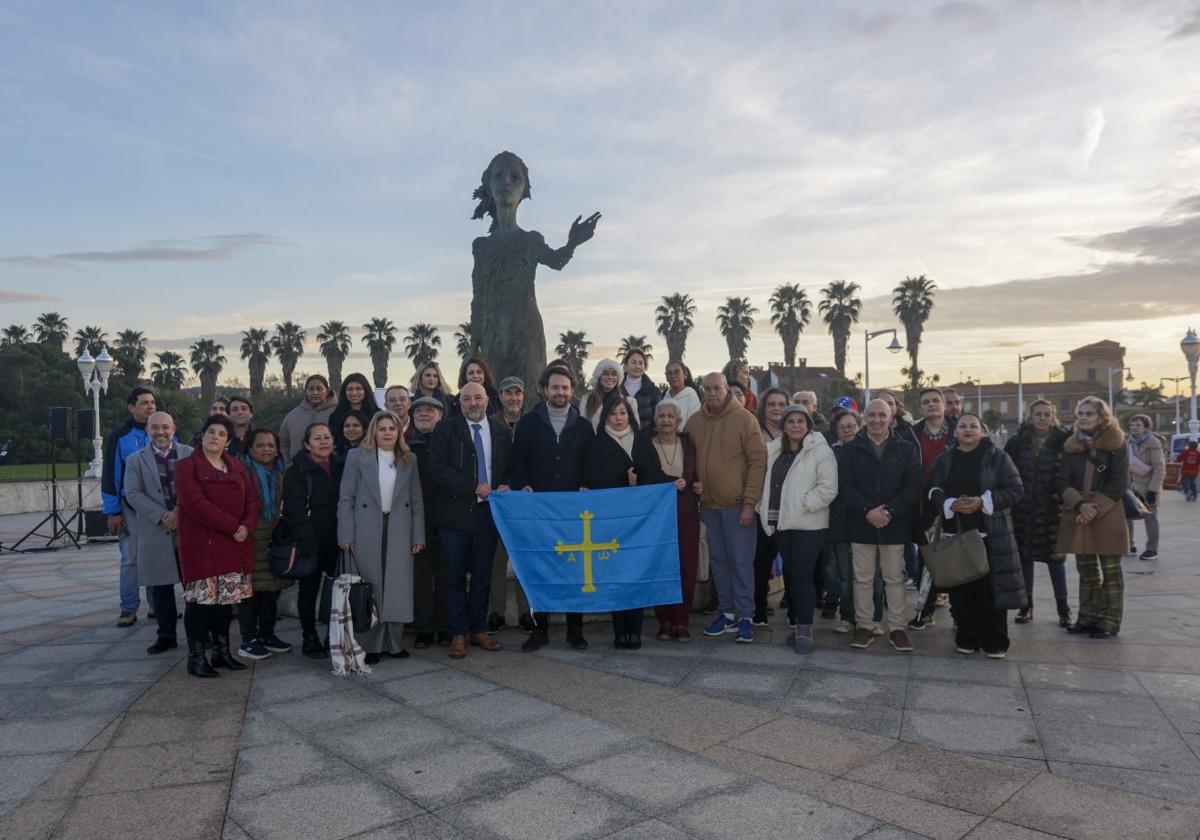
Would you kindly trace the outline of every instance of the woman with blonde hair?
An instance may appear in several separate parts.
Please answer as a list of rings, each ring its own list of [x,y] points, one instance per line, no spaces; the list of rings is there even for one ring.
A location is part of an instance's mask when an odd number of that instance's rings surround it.
[[[430,360],[417,368],[411,381],[411,393],[414,400],[422,396],[431,397],[440,401],[445,407],[444,417],[458,410],[457,402],[446,381],[437,362]]]
[[[1124,501],[1129,479],[1129,459],[1124,435],[1105,400],[1089,395],[1077,404],[1073,432],[1064,444],[1056,485],[1062,504],[1057,547],[1059,552],[1075,554],[1079,578],[1080,605],[1076,623],[1067,628],[1068,632],[1089,634],[1092,638],[1109,639],[1119,632],[1123,611],[1123,581],[1121,558],[1128,546]]]
[[[362,444],[349,452],[343,471],[338,506],[338,544],[344,551],[353,552],[355,571],[370,584],[380,621],[359,640],[367,655],[367,664],[378,663],[381,651],[395,658],[409,655],[401,644],[404,625],[413,621],[413,555],[423,550],[426,541],[423,498],[416,460],[404,439],[400,418],[391,411],[380,411],[372,419]]]

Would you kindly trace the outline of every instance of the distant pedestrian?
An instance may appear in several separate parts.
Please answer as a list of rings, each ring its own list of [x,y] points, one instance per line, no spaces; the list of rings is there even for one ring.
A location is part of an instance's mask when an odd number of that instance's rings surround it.
[[[1131,487],[1143,497],[1150,514],[1143,517],[1147,537],[1145,550],[1138,559],[1145,561],[1157,560],[1159,539],[1158,507],[1164,482],[1166,462],[1162,444],[1154,433],[1152,420],[1147,414],[1137,414],[1129,420],[1130,433],[1127,439]],[[1137,553],[1135,542],[1134,527],[1135,520],[1129,519],[1128,524],[1131,553]]]
[[[1175,459],[1181,466],[1181,477],[1180,488],[1188,502],[1195,502],[1197,497],[1197,480],[1200,476],[1200,451],[1197,440],[1192,440],[1187,443],[1187,448],[1178,454]]]

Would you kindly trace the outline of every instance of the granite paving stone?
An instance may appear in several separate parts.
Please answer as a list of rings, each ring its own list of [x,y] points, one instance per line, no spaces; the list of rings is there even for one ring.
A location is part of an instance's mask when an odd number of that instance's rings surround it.
[[[1143,695],[1147,693],[1135,674],[1112,669],[1025,663],[1018,666],[1027,689],[1048,688],[1114,694]]]
[[[664,821],[698,837],[719,840],[735,837],[741,840],[778,840],[783,836],[795,840],[840,840],[859,837],[878,824],[875,820],[858,813],[832,805],[808,795],[764,783],[754,783],[741,790],[723,793],[701,799],[659,817]]]
[[[981,820],[981,816],[899,793],[870,786],[842,778],[828,782],[812,794],[823,800],[877,819],[884,823],[936,840],[956,840]]]
[[[737,665],[729,663],[707,661],[696,666],[680,684],[682,689],[708,694],[715,697],[776,709],[796,679],[796,671],[776,667]]]
[[[1035,717],[1041,719],[1140,729],[1170,728],[1170,722],[1153,698],[1146,695],[1120,694],[1107,694],[1039,688],[1029,688],[1028,695]]]
[[[1030,705],[1022,688],[965,682],[949,682],[930,679],[913,679],[909,684],[905,707],[911,709],[966,714],[1026,718],[1030,717]]]
[[[372,681],[373,690],[412,705],[438,705],[472,695],[481,694],[496,690],[496,684],[452,668],[447,668],[411,675],[406,675],[380,682]]]
[[[987,819],[965,836],[964,840],[1059,840],[1063,835],[1049,834],[996,820]]]
[[[255,798],[237,799],[230,802],[229,815],[256,840],[294,840],[299,837],[347,837],[422,814],[421,808],[390,789],[359,773],[356,777],[309,784],[303,787],[284,787]]]
[[[459,730],[479,735],[497,729],[506,729],[518,724],[539,720],[559,712],[560,708],[552,703],[509,689],[500,689],[489,693],[470,696],[450,702],[424,708],[427,714],[442,720]]]
[[[641,813],[656,814],[678,807],[686,802],[731,786],[739,781],[739,775],[711,762],[674,748],[659,744],[651,744],[576,767],[563,774],[588,788],[605,794],[615,800],[633,804]]]
[[[205,784],[186,785],[156,789],[151,797],[141,791],[121,792],[84,797],[74,800],[54,834],[55,840],[94,840],[98,838],[132,837],[142,835],[148,826],[166,825],[171,827],[171,837],[183,840],[205,840],[219,835],[224,825],[227,782],[212,782]]]
[[[324,726],[307,729],[307,735],[313,743],[360,766],[380,759],[381,745],[386,745],[389,752],[402,754],[424,750],[436,745],[457,740],[458,734],[449,727],[426,718],[414,710],[393,702],[383,715],[365,720],[350,719],[333,726],[327,719]]]
[[[1200,776],[1186,775],[1174,772],[1160,772],[1090,764],[1073,764],[1055,761],[1049,761],[1049,768],[1052,773],[1092,784],[1121,789],[1130,792],[1200,807]]]
[[[490,796],[450,806],[437,812],[436,816],[456,826],[473,837],[506,840],[585,840],[609,836],[617,831],[644,820],[644,816],[593,791],[556,776],[547,776],[495,797]]]
[[[264,743],[258,746],[246,746],[245,738],[238,756],[231,794],[231,800],[252,799],[284,787],[302,787],[305,783],[318,781],[329,782],[344,778],[358,777],[357,769],[336,755],[300,740],[287,740]]]
[[[958,714],[942,712],[906,710],[901,733],[901,740],[958,752],[982,752],[1038,759],[1044,756],[1039,734],[1032,718]]]
[[[350,691],[329,692],[288,702],[280,702],[270,707],[270,714],[290,726],[305,731],[321,730],[328,727],[330,708],[336,705],[339,718],[349,721],[363,721],[396,713],[398,704],[388,698],[369,690],[356,688]]]
[[[1093,764],[1196,775],[1200,775],[1200,761],[1174,729],[1137,729],[1100,725],[1047,720],[1038,722],[1046,757],[1051,760],[1072,763]]]
[[[604,840],[688,840],[693,836],[656,819],[652,819],[628,827],[607,836]]]
[[[478,795],[480,791],[488,791],[490,796],[545,774],[544,769],[474,740],[464,739],[456,742],[428,744],[418,750],[400,749],[395,755],[363,769],[377,780],[398,791],[427,810],[435,810]]]
[[[17,716],[0,721],[0,756],[47,753],[79,750],[108,724],[113,716],[92,714],[46,718],[25,718]]]
[[[227,781],[231,778],[237,754],[238,740],[235,736],[190,741],[139,745],[132,747],[113,747],[100,753],[98,760],[79,792],[83,796],[124,791],[134,791],[173,785],[200,784],[221,780]]]
[[[355,835],[353,840],[467,840],[468,837],[444,821],[431,814],[422,814],[415,817]]]
[[[8,756],[4,758],[4,771],[0,775],[0,815],[5,814],[17,807],[19,803],[35,791],[65,763],[69,760],[72,753],[68,752],[58,753],[45,753]]]
[[[784,716],[731,739],[726,744],[737,749],[830,774],[841,774],[894,746],[895,741],[883,737],[837,729],[822,724]]]
[[[562,767],[596,758],[631,745],[638,739],[622,729],[572,712],[561,711],[545,719],[516,726],[508,730],[496,730],[487,734],[487,738],[494,743],[518,751],[554,767]]]
[[[961,682],[1018,688],[1022,685],[1020,667],[1017,663],[1004,660],[989,660],[980,653],[969,656],[957,654],[953,657],[913,657],[911,675],[914,683],[920,684],[931,680]]]
[[[197,709],[194,705],[178,712],[158,711],[130,711],[126,713],[121,725],[113,737],[113,745],[121,747],[136,746],[167,742],[238,736],[241,728],[241,708],[204,707]]]
[[[778,707],[780,712],[804,719],[892,738],[899,738],[903,719],[903,708],[895,706],[882,706],[870,704],[857,704],[843,701],[825,700],[793,694],[789,694]]]

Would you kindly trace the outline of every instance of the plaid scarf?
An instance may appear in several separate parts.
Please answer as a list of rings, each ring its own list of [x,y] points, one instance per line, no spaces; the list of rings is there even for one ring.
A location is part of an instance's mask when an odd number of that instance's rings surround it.
[[[175,474],[177,454],[173,444],[167,451],[165,456],[154,449],[154,455],[161,487],[164,495],[165,504],[168,511],[172,511],[176,508]]]
[[[342,573],[336,578],[326,583],[332,587],[331,612],[329,627],[329,644],[333,674],[343,676],[352,673],[370,674],[372,670],[365,662],[365,653],[357,642],[354,634],[352,613],[349,598],[351,585],[362,581],[361,577],[347,573]],[[378,619],[374,604],[372,604],[372,627],[376,624]]]

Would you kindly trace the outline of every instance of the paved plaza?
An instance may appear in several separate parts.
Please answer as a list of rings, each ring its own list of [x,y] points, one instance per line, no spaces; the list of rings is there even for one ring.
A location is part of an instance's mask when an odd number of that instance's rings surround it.
[[[1163,559],[1151,564],[1127,558],[1125,621],[1118,640],[1103,642],[1069,636],[1056,626],[1049,580],[1039,568],[1035,624],[1012,627],[1013,648],[1005,662],[955,654],[944,609],[936,627],[914,635],[915,654],[898,654],[880,640],[861,653],[818,618],[816,653],[800,658],[782,644],[787,627],[781,610],[752,646],[700,637],[703,616],[694,615],[692,645],[648,641],[640,652],[613,651],[607,624],[588,624],[589,651],[567,651],[560,627],[537,655],[520,654],[520,632],[498,633],[506,651],[450,661],[442,647],[379,664],[372,675],[336,678],[325,662],[284,653],[211,681],[187,677],[182,648],[156,657],[144,653],[155,632],[144,617],[131,629],[116,628],[116,545],[0,557],[0,835],[15,838],[459,838],[673,840],[692,838],[862,840],[1042,840],[1046,838],[1188,840],[1200,839],[1200,507],[1169,492],[1163,502]],[[298,643],[298,624],[289,619],[279,634]]]

